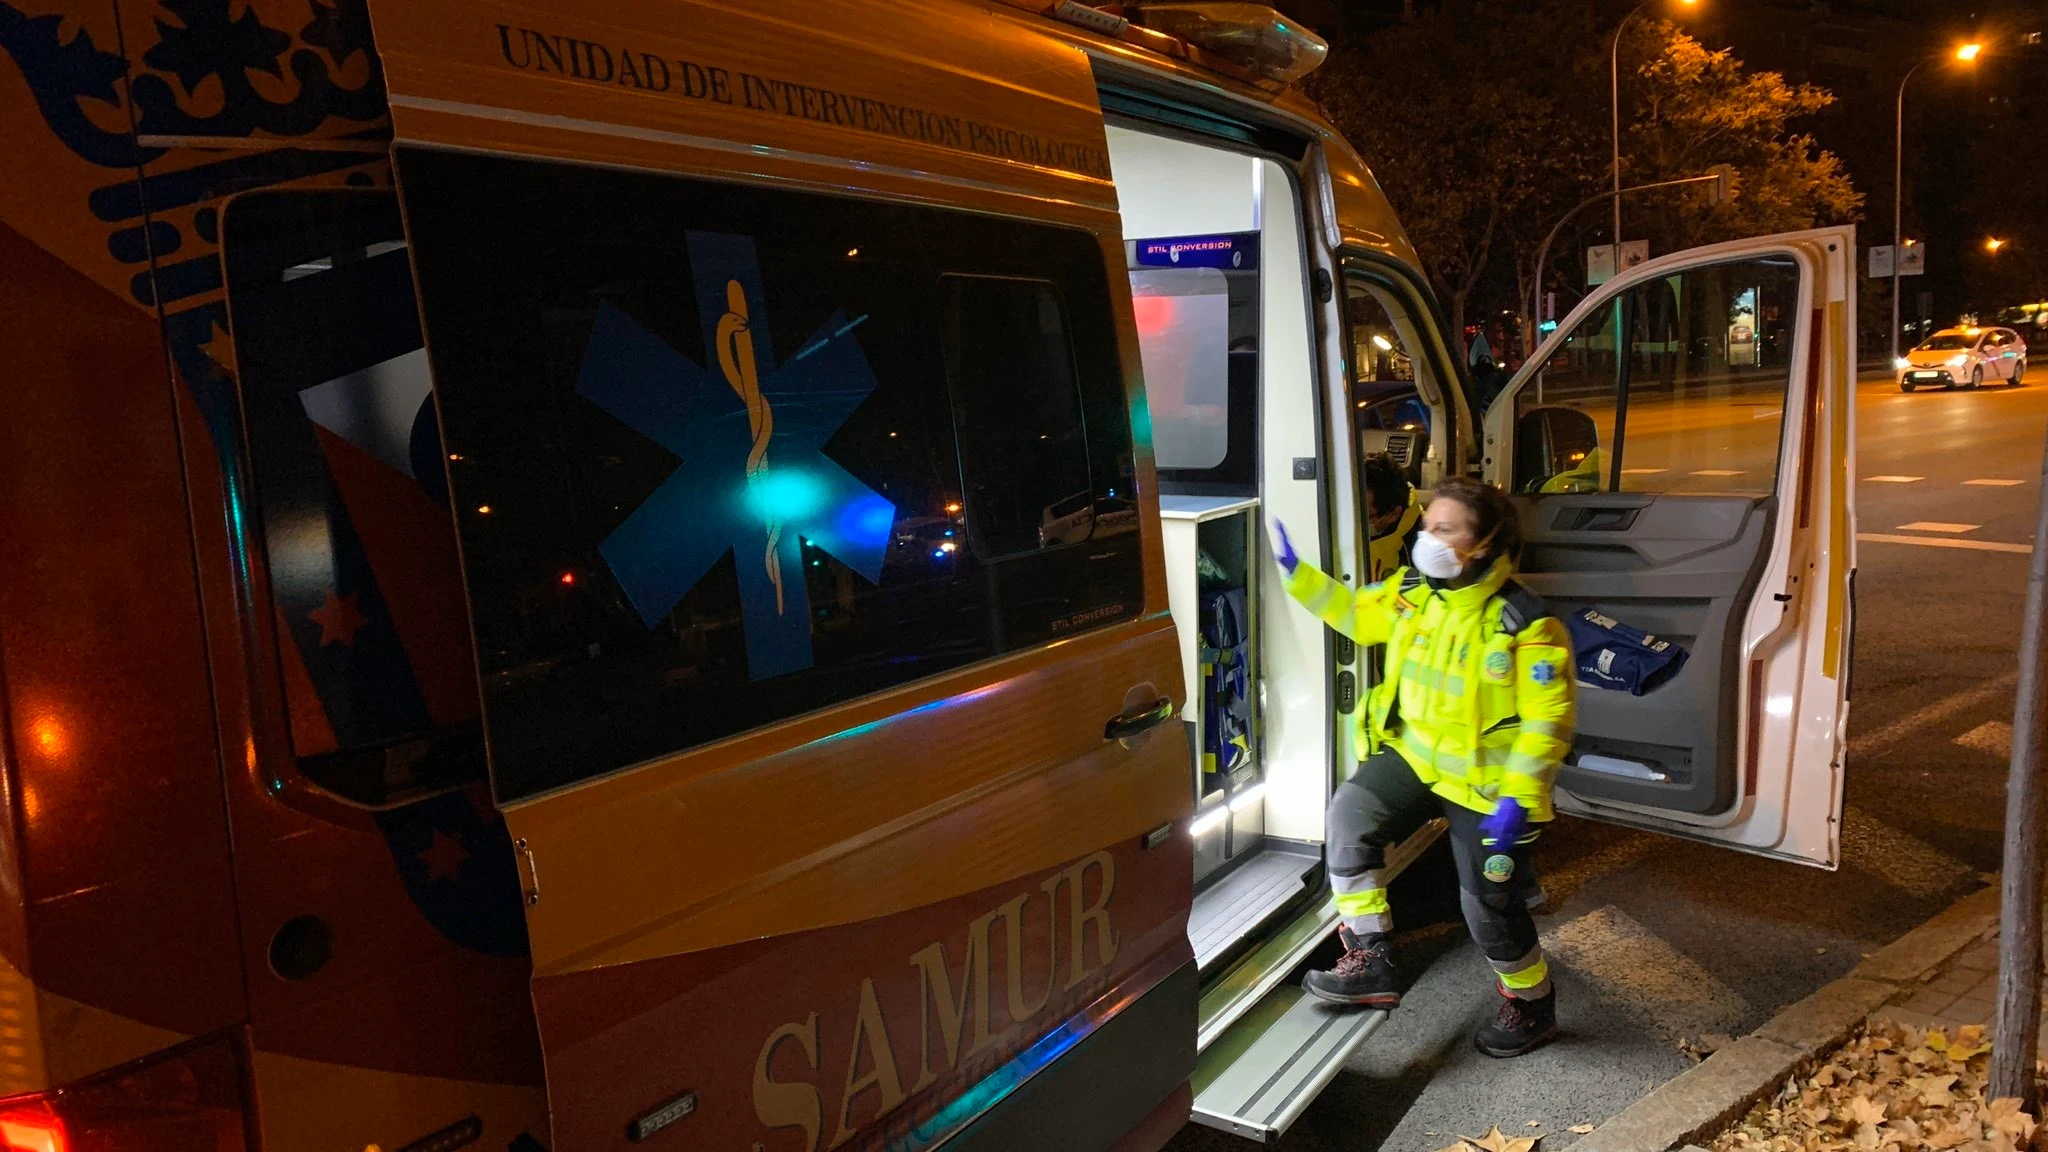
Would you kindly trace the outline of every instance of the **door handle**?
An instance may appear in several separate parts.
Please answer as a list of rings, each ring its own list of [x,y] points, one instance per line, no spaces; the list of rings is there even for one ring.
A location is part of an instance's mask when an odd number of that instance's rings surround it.
[[[1105,740],[1120,740],[1127,739],[1161,724],[1172,717],[1175,708],[1169,697],[1161,696],[1141,710],[1127,711],[1110,719],[1105,726],[1104,735]]]

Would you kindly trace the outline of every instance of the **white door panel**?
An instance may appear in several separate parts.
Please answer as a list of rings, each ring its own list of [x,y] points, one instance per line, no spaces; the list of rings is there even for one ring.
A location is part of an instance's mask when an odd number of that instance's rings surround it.
[[[1694,655],[1676,675],[1640,696],[1582,684],[1579,733],[1558,788],[1560,809],[1822,867],[1838,862],[1854,545],[1853,498],[1853,231],[1835,228],[1716,245],[1659,258],[1609,282],[1566,317],[1488,413],[1488,477],[1510,487],[1533,478],[1544,490],[1518,493],[1530,533],[1523,580],[1564,614],[1590,608],[1673,639]],[[1535,415],[1538,368],[1548,365],[1548,407],[1573,409],[1576,415]],[[1571,455],[1564,439],[1581,431],[1596,438],[1598,451]],[[1603,396],[1598,371],[1610,371],[1617,386]]]

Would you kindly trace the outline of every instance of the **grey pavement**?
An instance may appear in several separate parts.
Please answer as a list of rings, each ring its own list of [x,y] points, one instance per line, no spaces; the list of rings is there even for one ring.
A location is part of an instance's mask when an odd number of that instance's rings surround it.
[[[1397,913],[1409,927],[1400,956],[1415,980],[1412,994],[1282,1142],[1297,1152],[1430,1152],[1497,1124],[1508,1134],[1545,1134],[1549,1152],[1570,1146],[1570,1125],[1599,1122],[1695,1064],[1679,1047],[1706,1034],[1743,1036],[1969,891],[1998,866],[2017,641],[2048,408],[2048,387],[1904,395],[1882,378],[1860,386],[1856,450],[1860,533],[2019,546],[2005,551],[1868,541],[1860,544],[1843,869],[1832,874],[1585,822],[1559,821],[1536,857],[1554,907],[1538,921],[1555,961],[1566,1039],[1521,1061],[1493,1062],[1471,1049],[1470,1034],[1494,1005],[1484,964],[1459,925],[1447,858],[1440,849],[1410,871],[1393,892]],[[1191,1126],[1170,1147],[1177,1152],[1213,1152],[1243,1146],[1219,1134]],[[1956,531],[1905,527],[1932,522]]]

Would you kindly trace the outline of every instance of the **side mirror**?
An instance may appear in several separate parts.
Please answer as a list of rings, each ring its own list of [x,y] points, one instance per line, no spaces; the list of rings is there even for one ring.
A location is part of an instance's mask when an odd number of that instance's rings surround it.
[[[1602,477],[1597,427],[1591,417],[1572,407],[1545,406],[1529,409],[1518,418],[1516,435],[1515,488],[1521,492],[1600,492]]]

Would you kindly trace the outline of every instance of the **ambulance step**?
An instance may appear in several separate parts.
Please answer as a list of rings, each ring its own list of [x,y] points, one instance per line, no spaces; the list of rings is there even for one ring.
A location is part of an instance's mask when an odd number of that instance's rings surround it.
[[[1192,1081],[1195,1095],[1192,1112],[1193,1121],[1263,1144],[1274,1144],[1337,1074],[1355,1051],[1387,1018],[1387,1012],[1330,1005],[1304,992],[1296,983],[1275,988],[1254,1009],[1243,1016],[1200,1056]]]
[[[1335,907],[1325,899],[1301,912],[1291,921],[1262,937],[1250,953],[1215,974],[1205,973],[1198,1020],[1198,1051],[1207,1052],[1237,1021],[1261,1005],[1276,988],[1299,979],[1299,970],[1317,949],[1331,940],[1338,922]],[[1387,850],[1384,872],[1390,882],[1425,852],[1447,830],[1444,820],[1432,819],[1403,842]]]
[[[1318,863],[1317,859],[1280,849],[1267,848],[1194,897],[1188,932],[1199,969],[1205,970],[1235,942],[1305,891]]]

